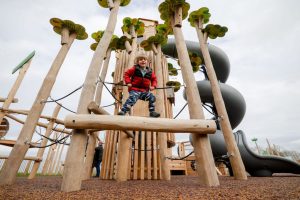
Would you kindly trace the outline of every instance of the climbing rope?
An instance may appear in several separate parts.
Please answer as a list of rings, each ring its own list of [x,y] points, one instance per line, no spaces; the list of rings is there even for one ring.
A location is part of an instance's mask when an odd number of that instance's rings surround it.
[[[37,146],[33,144],[30,142],[25,141],[25,144],[29,144],[30,145],[34,148],[46,148],[52,146],[56,144],[59,144],[57,143],[61,144],[65,144],[64,143],[59,143],[61,142],[62,140],[66,140],[63,142],[65,142],[70,135],[68,135],[58,140],[54,140],[56,141],[48,145],[42,146]]]
[[[82,88],[84,86],[82,85],[80,86],[68,94],[60,98],[54,100],[54,99],[50,101],[42,101],[42,103],[47,103],[56,102],[61,100],[71,95]]]
[[[51,102],[54,102],[59,105],[66,110],[75,114],[76,114],[76,112],[64,106],[60,103],[55,100],[50,96],[49,98],[53,101]]]
[[[185,159],[194,153],[194,151],[193,151],[188,154],[186,156],[177,158],[173,157],[166,157],[166,159],[173,160],[184,160]]]
[[[182,114],[181,113],[188,104],[187,102],[183,107],[176,115],[173,119],[175,119],[180,115],[178,114]]]

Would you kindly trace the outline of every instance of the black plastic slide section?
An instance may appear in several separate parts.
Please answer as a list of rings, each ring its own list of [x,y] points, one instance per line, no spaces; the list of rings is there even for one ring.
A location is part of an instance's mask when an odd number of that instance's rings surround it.
[[[233,134],[235,134],[236,140],[245,166],[248,173],[253,176],[270,176],[274,173],[289,173],[300,174],[300,164],[286,158],[275,156],[262,156],[255,153],[250,149],[246,141],[246,138],[244,132],[240,130]]]
[[[240,92],[228,84],[220,83],[219,85],[223,98],[228,115],[232,128],[233,129],[239,125],[243,118],[245,114],[246,110],[246,103],[243,97]],[[202,80],[204,81],[197,81],[197,85],[199,93],[200,93],[201,101],[204,103],[208,103],[213,104],[213,99],[210,82],[206,80]],[[185,90],[184,90],[183,94],[185,99],[186,99]]]
[[[225,83],[228,78],[230,71],[230,64],[229,59],[225,52],[219,48],[213,45],[209,44],[208,47],[209,51],[212,61],[217,77],[220,82]],[[164,54],[174,58],[178,58],[177,53],[176,47],[174,39],[168,39],[168,43],[162,47],[162,50]],[[202,59],[203,61],[203,57],[202,54],[200,50],[200,46],[198,42],[190,41],[185,40],[188,50],[188,51],[197,53]]]
[[[262,156],[255,153],[250,149],[246,141],[245,134],[240,130],[236,132],[235,131],[234,135],[244,164],[247,172],[252,176],[263,177],[270,176],[274,173],[287,173],[300,174],[300,165],[293,161],[286,158],[275,156]],[[220,157],[226,155],[227,151],[222,132],[219,130],[214,134],[210,134],[209,136],[211,144],[214,157]]]
[[[272,176],[273,173],[289,173],[300,174],[300,165],[293,161],[285,158],[274,156],[262,156],[255,153],[249,148],[243,131],[239,130],[234,135],[243,161],[247,172],[252,176]],[[244,98],[237,90],[230,86],[222,83],[220,83],[220,87],[229,118],[233,129],[242,121],[246,110],[246,104]],[[209,49],[217,76],[221,82],[226,82],[229,75],[230,64],[227,55],[220,49],[212,45],[209,45]],[[218,130],[215,134],[209,134],[213,154],[215,158],[227,155],[227,150],[222,131]],[[197,81],[198,89],[203,103],[213,103],[213,98],[209,81]],[[168,44],[163,49],[164,54],[177,58],[177,53],[174,40],[169,40]],[[199,45],[197,42],[186,41],[187,47],[189,51],[196,51],[200,52]]]

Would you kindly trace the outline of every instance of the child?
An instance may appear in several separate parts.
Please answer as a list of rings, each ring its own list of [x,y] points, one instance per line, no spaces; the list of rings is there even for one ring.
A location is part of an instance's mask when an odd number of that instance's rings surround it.
[[[122,107],[118,115],[125,115],[130,109],[137,101],[139,99],[146,101],[149,101],[149,107],[150,117],[158,117],[161,115],[155,111],[155,103],[156,99],[154,95],[150,92],[156,88],[157,84],[157,80],[155,74],[152,70],[148,65],[148,58],[146,54],[141,53],[136,56],[135,61],[135,65],[124,72],[124,80],[126,85],[128,86],[129,96],[125,103]]]

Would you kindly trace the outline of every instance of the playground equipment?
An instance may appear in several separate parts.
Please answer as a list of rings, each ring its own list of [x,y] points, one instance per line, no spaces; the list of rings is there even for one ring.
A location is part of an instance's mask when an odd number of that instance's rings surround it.
[[[233,133],[239,149],[244,164],[247,172],[252,176],[272,176],[273,173],[291,173],[300,174],[300,165],[292,160],[276,156],[262,156],[255,153],[251,150],[247,144],[244,132],[240,130]],[[229,75],[230,67],[228,58],[224,51],[217,47],[209,44],[209,49],[213,64],[214,64],[217,76],[220,81],[220,87],[232,128],[236,128],[241,123],[246,111],[246,103],[242,95],[233,87],[225,83]],[[227,150],[222,132],[219,129],[215,134],[209,135],[212,150],[215,160],[222,159],[227,165],[232,173],[230,164],[229,163]],[[214,104],[210,82],[204,79],[203,81],[197,81],[197,86],[203,103]],[[177,58],[175,42],[174,40],[169,40],[168,44],[164,46],[163,51],[165,54],[175,58]],[[191,51],[200,51],[199,47],[197,42],[186,41],[188,49]]]
[[[128,39],[126,51],[120,47],[114,46],[116,53],[116,68],[114,74],[114,82],[113,95],[116,101],[114,114],[129,95],[125,87],[120,88],[117,83],[122,83],[122,76],[125,69],[133,65],[136,53],[146,51],[151,60],[151,66],[154,70],[158,79],[158,87],[156,91],[157,101],[157,111],[161,113],[162,119],[154,119],[138,117],[103,116],[91,115],[90,102],[99,101],[95,103],[100,106],[102,88],[100,87],[96,90],[96,83],[103,82],[107,69],[102,65],[105,58],[109,59],[110,51],[116,38],[112,35],[115,28],[119,6],[126,6],[131,0],[97,1],[103,7],[110,9],[109,21],[106,29],[97,42],[94,54],[83,85],[76,115],[67,116],[64,122],[65,126],[74,128],[70,145],[65,161],[63,178],[61,190],[66,192],[80,190],[82,180],[89,174],[83,171],[91,167],[90,161],[91,151],[95,143],[95,132],[104,129],[113,129],[106,134],[106,144],[101,175],[103,179],[115,179],[120,182],[130,179],[157,179],[170,180],[169,163],[167,157],[170,153],[170,148],[175,144],[173,132],[192,132],[196,160],[198,164],[197,170],[199,175],[199,182],[207,186],[218,186],[219,182],[215,167],[208,134],[215,132],[216,127],[214,121],[204,119],[204,114],[199,93],[195,79],[191,62],[181,28],[183,19],[188,16],[189,4],[184,0],[175,2],[166,0],[158,7],[165,24],[160,25],[152,20],[124,18],[122,28],[124,35]],[[28,149],[26,141],[30,142],[36,125],[50,93],[60,68],[74,39],[85,39],[87,35],[83,27],[68,20],[63,20],[53,17],[50,21],[55,32],[61,35],[61,50],[52,65],[34,102],[21,131],[18,140],[4,165],[0,175],[0,184],[12,184],[15,180],[16,172]],[[220,123],[224,132],[227,148],[231,155],[230,162],[236,179],[247,179],[244,167],[235,142],[231,134],[232,130],[228,118],[207,47],[207,38],[223,37],[227,31],[226,27],[209,24],[205,29],[202,25],[208,22],[210,14],[207,8],[202,8],[191,13],[189,20],[192,26],[195,26],[199,39],[206,66],[218,112],[222,115]],[[162,53],[161,48],[170,32],[174,34],[182,75],[185,82],[189,112],[191,120],[183,120],[165,119],[172,118],[172,101],[167,100],[168,95],[164,87],[168,80],[168,66],[166,58]],[[132,116],[148,116],[147,105],[143,102],[139,102],[131,111]],[[142,35],[149,45],[143,48],[136,38]],[[128,129],[133,130],[133,136],[123,131]],[[53,114],[54,118],[58,114],[57,108]],[[85,160],[85,149],[89,152]],[[98,77],[102,68],[101,78]],[[145,32],[144,27],[150,28]],[[183,127],[176,127],[179,123]],[[53,126],[52,122],[47,126]]]

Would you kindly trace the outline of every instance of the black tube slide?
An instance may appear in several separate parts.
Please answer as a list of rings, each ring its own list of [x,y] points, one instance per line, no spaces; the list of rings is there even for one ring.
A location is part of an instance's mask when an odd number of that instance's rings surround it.
[[[300,174],[300,164],[286,158],[275,156],[262,156],[255,153],[248,147],[244,132],[240,130],[234,133],[234,135],[243,161],[247,172],[252,176],[272,176],[273,173],[289,173]],[[235,89],[225,83],[229,75],[230,67],[229,59],[228,58],[224,51],[217,47],[209,44],[209,50],[217,77],[220,82],[220,88],[228,114],[232,128],[236,128],[242,120],[246,111],[246,103],[242,95]],[[222,132],[218,129],[215,134],[210,134],[209,136],[213,153],[215,160],[222,159],[227,159],[227,165],[229,162],[226,146]],[[213,105],[213,100],[210,83],[206,80],[201,81],[197,81],[198,89],[203,103],[209,103]],[[168,44],[163,47],[162,50],[164,54],[177,59],[177,52],[174,39],[169,39]],[[198,42],[186,41],[186,44],[189,51],[196,52],[202,57]],[[186,99],[185,92],[183,93],[185,99]]]

